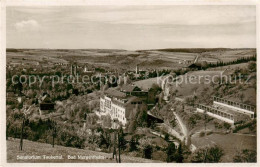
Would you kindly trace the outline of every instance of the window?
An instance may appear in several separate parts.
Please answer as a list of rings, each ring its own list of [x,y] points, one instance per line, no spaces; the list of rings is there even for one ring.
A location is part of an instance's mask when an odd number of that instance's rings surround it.
[[[110,110],[111,108],[111,101],[110,101],[106,99],[105,100],[105,107],[109,108]]]

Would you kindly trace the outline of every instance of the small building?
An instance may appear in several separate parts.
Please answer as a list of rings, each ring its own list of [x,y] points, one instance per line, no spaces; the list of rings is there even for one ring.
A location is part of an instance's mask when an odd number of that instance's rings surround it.
[[[196,63],[197,64],[194,63],[190,65],[189,64],[188,69],[197,70],[201,70],[202,69],[201,65]]]
[[[148,91],[144,91],[139,88],[139,87],[132,85],[123,85],[120,90],[122,92],[126,93],[126,95],[128,95],[140,97],[147,97],[148,95]]]
[[[53,103],[48,95],[45,95],[40,101],[40,109],[39,107],[40,115],[42,115],[48,113],[54,110],[55,104],[56,103]]]

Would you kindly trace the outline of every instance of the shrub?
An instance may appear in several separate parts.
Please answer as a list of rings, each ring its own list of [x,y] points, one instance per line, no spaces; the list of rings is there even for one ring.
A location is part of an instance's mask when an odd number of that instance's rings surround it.
[[[152,157],[153,149],[151,145],[146,145],[143,150],[143,157],[147,159],[151,159]]]
[[[233,159],[234,162],[256,162],[256,152],[255,150],[251,150],[245,149],[241,151],[236,153],[236,154]]]
[[[168,146],[166,151],[167,157],[166,161],[168,162],[172,162],[175,161],[175,156],[174,156],[176,151],[175,146],[175,144],[174,143],[170,143]]]
[[[223,149],[217,146],[212,146],[214,147],[210,147],[202,148],[198,150],[193,154],[192,159],[191,161],[194,162],[208,162],[213,163],[220,162],[222,157],[224,154]]]
[[[205,136],[205,132],[201,131],[203,132],[200,132],[199,136],[201,137]]]

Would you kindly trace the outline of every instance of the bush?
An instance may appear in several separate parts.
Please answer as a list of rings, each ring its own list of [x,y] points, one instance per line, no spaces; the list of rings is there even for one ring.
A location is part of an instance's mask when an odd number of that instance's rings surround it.
[[[256,152],[255,150],[251,150],[245,149],[241,151],[236,154],[233,159],[234,162],[256,162]]]
[[[222,157],[224,154],[223,149],[217,146],[212,146],[214,147],[210,147],[202,148],[198,150],[193,154],[192,159],[191,161],[194,162],[208,162],[213,163],[220,162]]]
[[[166,133],[164,138],[166,142],[167,141],[168,142],[169,141],[169,137],[170,137],[168,133]]]
[[[153,149],[151,145],[146,145],[143,150],[143,157],[147,159],[151,159],[152,157]]]
[[[175,156],[174,156],[176,151],[175,146],[175,144],[174,143],[170,143],[168,146],[166,151],[167,157],[166,161],[168,162],[172,162],[175,161]]]
[[[205,132],[201,131],[203,132],[200,132],[199,136],[201,137],[205,136]]]
[[[225,122],[224,123],[223,125],[225,129],[229,130],[231,127],[231,125]]]
[[[135,151],[139,150],[138,149],[139,141],[138,140],[138,136],[132,136],[132,137],[129,144],[130,146],[129,152],[130,150],[130,152]]]
[[[206,133],[206,135],[210,135],[214,133],[211,131],[210,131]]]
[[[253,120],[253,121],[243,124],[236,126],[234,130],[233,129],[233,133],[237,133],[238,131],[243,129],[246,128],[250,128],[251,126],[251,128],[255,126],[256,124],[256,120]]]

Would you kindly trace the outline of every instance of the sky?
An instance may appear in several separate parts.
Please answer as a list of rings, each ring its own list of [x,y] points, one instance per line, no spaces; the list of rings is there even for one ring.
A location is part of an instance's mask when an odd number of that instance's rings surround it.
[[[6,16],[7,48],[38,48],[61,49],[121,49],[132,50],[151,49],[176,48],[256,48],[256,10],[255,6],[89,6],[79,7],[75,6],[57,7],[8,7]]]

